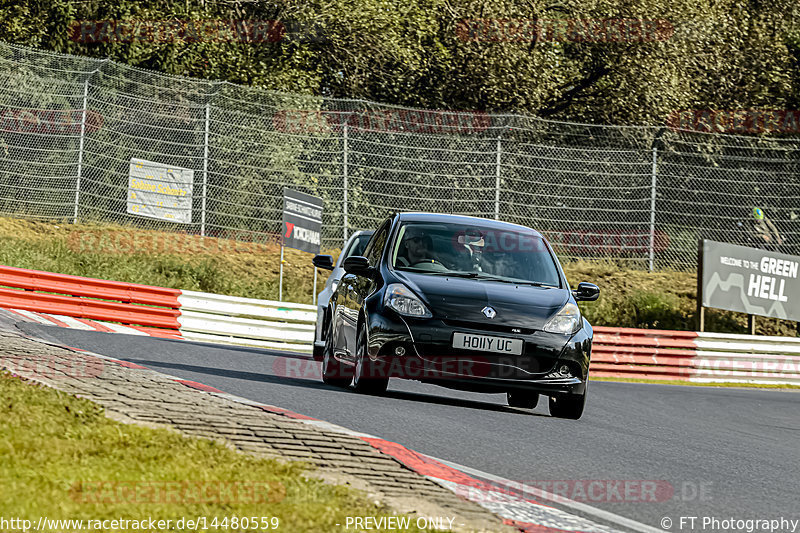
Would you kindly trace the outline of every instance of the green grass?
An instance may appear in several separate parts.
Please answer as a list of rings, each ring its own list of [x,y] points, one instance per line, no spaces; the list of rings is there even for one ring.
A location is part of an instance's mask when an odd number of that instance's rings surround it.
[[[343,530],[346,516],[390,516],[392,512],[367,500],[364,495],[347,488],[304,477],[304,466],[297,463],[282,463],[237,452],[216,441],[186,437],[168,429],[154,429],[118,423],[105,417],[98,405],[44,387],[32,385],[6,373],[0,373],[0,516],[4,518],[18,517],[36,521],[41,515],[53,519],[178,519],[182,517],[245,517],[277,517],[280,523],[279,531],[312,532]],[[210,483],[215,482],[240,482],[246,487],[259,487],[259,496],[211,496],[200,502],[203,493],[173,491],[169,497],[127,494],[108,485],[101,489],[98,482],[122,483],[151,482],[162,488],[166,482]]]
[[[0,217],[0,264],[77,275],[175,288],[266,299],[278,299],[279,247],[275,244],[254,245],[221,239],[199,237],[120,226],[40,222]],[[635,270],[608,261],[578,261],[565,263],[564,268],[573,286],[582,281],[596,282],[601,288],[600,300],[581,304],[582,311],[594,325],[659,329],[696,330],[696,279],[694,273],[668,271],[650,272]],[[312,303],[312,273],[311,254],[285,249],[284,301]],[[706,312],[706,331],[747,333],[747,315],[708,308]],[[758,317],[757,334],[797,336],[797,327],[794,323]],[[327,271],[319,271],[317,291],[321,290],[327,276]],[[337,254],[339,250],[327,250],[326,253]]]
[[[0,218],[0,264],[67,274],[198,291],[275,300],[279,298],[280,247],[274,243],[250,244],[226,240],[107,225],[49,223],[6,218]],[[291,302],[311,303],[313,271],[311,254],[285,249],[283,300]],[[327,272],[319,270],[318,293],[327,278]]]

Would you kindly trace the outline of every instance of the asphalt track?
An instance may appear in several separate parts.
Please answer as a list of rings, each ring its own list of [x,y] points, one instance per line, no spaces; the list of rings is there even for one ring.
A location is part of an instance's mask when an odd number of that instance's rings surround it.
[[[692,387],[640,384],[591,382],[587,410],[579,422],[549,418],[545,400],[532,412],[506,407],[505,396],[459,392],[411,381],[393,380],[385,397],[371,397],[323,385],[306,357],[286,353],[84,331],[24,323],[18,325],[28,334],[146,366],[165,373],[210,385],[226,392],[287,409],[399,443],[414,450],[512,480],[551,489],[546,480],[652,480],[670,483],[673,496],[661,502],[641,502],[636,495],[606,497],[582,499],[589,505],[660,529],[662,517],[673,519],[672,531],[679,531],[680,516],[753,519],[800,519],[800,393],[793,391]],[[565,495],[582,501],[573,484]]]

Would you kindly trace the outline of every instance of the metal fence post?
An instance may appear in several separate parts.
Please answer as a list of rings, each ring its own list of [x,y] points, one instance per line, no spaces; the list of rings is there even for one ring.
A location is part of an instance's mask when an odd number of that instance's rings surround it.
[[[655,145],[652,149],[651,185],[650,225],[649,252],[649,271],[654,271],[654,258],[655,236],[656,201],[657,173],[657,148]]]
[[[348,126],[346,122],[343,126],[343,242],[346,242],[348,238],[348,161]]]
[[[84,84],[83,100],[81,120],[79,145],[78,152],[77,171],[74,209],[73,224],[77,224],[79,213],[80,193],[82,177],[82,172],[84,149],[84,141],[85,137],[86,121],[88,110],[88,99],[89,79],[87,78]]]
[[[703,302],[703,296],[704,288],[703,284],[704,272],[704,239],[698,239],[697,252],[697,278],[696,301],[696,309],[697,331],[704,332],[705,324],[705,316]]]
[[[494,219],[499,221],[500,209],[500,197],[501,175],[501,163],[502,151],[501,138],[498,136],[496,147],[496,158],[495,193]]]
[[[204,144],[203,169],[203,180],[201,206],[201,221],[200,232],[201,236],[205,236],[206,217],[207,197],[208,171],[209,145],[210,113],[210,103],[206,103],[205,109]]]

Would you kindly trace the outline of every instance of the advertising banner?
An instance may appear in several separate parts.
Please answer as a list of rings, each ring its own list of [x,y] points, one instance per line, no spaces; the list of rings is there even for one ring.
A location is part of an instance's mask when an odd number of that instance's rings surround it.
[[[795,321],[800,321],[800,279],[798,279],[799,257],[753,248],[706,240],[702,241],[702,306]]]
[[[293,248],[307,252],[318,254],[320,249],[322,224],[323,200],[317,197],[289,189],[284,189],[283,208],[283,243],[285,247]]]
[[[194,170],[160,164],[132,157],[130,164],[127,203],[127,213],[174,222],[188,224],[192,223],[192,199]]]

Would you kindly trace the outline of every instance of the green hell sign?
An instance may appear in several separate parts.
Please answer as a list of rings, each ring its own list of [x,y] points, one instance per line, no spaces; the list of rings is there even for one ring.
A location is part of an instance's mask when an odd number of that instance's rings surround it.
[[[800,322],[800,257],[747,247],[705,240],[700,244],[700,253],[702,306]]]

